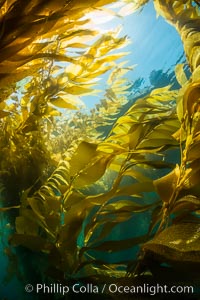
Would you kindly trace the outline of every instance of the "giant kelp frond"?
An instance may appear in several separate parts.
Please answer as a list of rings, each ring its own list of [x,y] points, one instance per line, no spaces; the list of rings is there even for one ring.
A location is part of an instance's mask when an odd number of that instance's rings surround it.
[[[177,95],[177,91],[171,91],[169,86],[152,91],[151,94],[142,99],[137,100],[135,104],[128,110],[128,112],[118,119],[111,131],[107,142],[112,141],[117,144],[131,152],[133,156],[138,153],[152,153],[156,151],[160,151],[163,147],[178,145],[173,135],[178,129],[180,125],[179,121],[177,119],[175,101]]]
[[[98,104],[96,104],[95,108],[91,110],[91,119],[93,119],[97,128],[102,126],[105,128],[106,124],[111,127],[117,118],[122,108],[128,101],[130,93],[129,90],[131,83],[124,76],[126,73],[133,70],[134,66],[128,66],[130,67],[125,66],[126,62],[122,62],[117,65],[112,71],[109,76],[107,80],[107,88],[105,89],[105,93],[103,97]],[[104,131],[104,137],[105,135],[105,130]]]
[[[155,182],[157,188],[162,195],[164,202],[167,200],[169,207],[169,212],[175,204],[177,199],[182,190],[194,191],[197,196],[199,196],[199,194],[195,187],[196,187],[199,177],[198,175],[199,171],[197,162],[199,157],[197,153],[198,145],[199,119],[199,106],[198,102],[199,96],[199,70],[198,63],[199,49],[198,42],[199,32],[198,28],[199,20],[199,14],[197,6],[191,1],[176,1],[176,3],[172,1],[158,1],[160,0],[154,2],[159,13],[165,16],[165,18],[174,24],[181,34],[186,53],[190,64],[190,66],[193,71],[191,78],[188,81],[181,66],[177,66],[176,71],[177,77],[182,87],[179,92],[177,99],[177,109],[178,117],[181,123],[181,127],[177,134],[174,134],[181,145],[181,161],[180,166],[176,166],[173,172]],[[169,193],[167,198],[164,190],[164,185]]]
[[[145,244],[143,248],[144,262],[148,264],[150,260],[155,259],[160,263],[166,262],[176,268],[184,269],[180,264],[184,261],[187,270],[199,262],[199,236],[198,232],[199,222],[199,199],[200,195],[199,186],[199,108],[199,83],[199,4],[195,1],[170,1],[155,0],[154,2],[158,13],[164,16],[166,20],[173,24],[180,33],[188,60],[192,73],[191,77],[188,81],[181,65],[176,67],[176,72],[177,78],[182,87],[179,91],[177,99],[177,114],[180,121],[180,129],[173,135],[180,144],[180,164],[177,164],[171,172],[160,178],[154,180],[154,185],[158,194],[161,198],[163,202],[162,210],[157,212],[153,217],[151,229],[157,224],[158,220],[162,220],[156,235],[152,240]]]
[[[76,108],[76,99],[73,101],[73,95],[80,95],[93,92],[91,88],[94,84],[93,80],[113,67],[114,61],[124,55],[119,53],[114,55],[109,55],[110,51],[116,49],[125,45],[127,41],[126,37],[122,38],[117,38],[117,32],[109,33],[105,35],[100,35],[97,41],[91,45],[91,41],[98,35],[97,31],[87,28],[87,24],[91,20],[82,18],[88,13],[104,9],[101,7],[114,1],[92,1],[82,4],[74,0],[57,2],[52,0],[47,6],[43,1],[30,1],[26,3],[22,0],[17,0],[12,2],[5,1],[2,5],[1,10],[1,35],[0,52],[1,58],[0,67],[1,71],[0,82],[1,91],[2,96],[1,101],[6,100],[10,94],[14,91],[16,82],[33,75],[35,79],[31,81],[31,86],[38,85],[43,87],[40,94],[35,96],[37,100],[32,100],[34,106],[36,106],[39,100],[45,106],[48,102],[57,107],[72,109]],[[51,73],[56,71],[59,65],[55,63],[61,61],[68,65],[64,72],[60,72],[60,76],[56,80]],[[21,105],[26,107],[28,94],[22,101]],[[4,117],[8,113],[3,111],[4,105],[3,103],[1,117]],[[46,108],[50,111],[50,115],[54,114],[50,108]],[[48,96],[48,99],[40,99]],[[59,89],[61,93],[57,95]],[[40,79],[37,80],[38,74]],[[75,101],[75,106],[72,102]]]
[[[129,265],[129,261],[119,260],[112,257],[117,253],[142,245],[141,261],[142,269],[137,265],[137,272],[141,273],[150,260],[156,257],[159,263],[165,262],[179,267],[182,260],[193,264],[199,261],[199,179],[199,50],[198,37],[199,15],[195,1],[170,1],[154,0],[157,10],[176,26],[181,35],[193,74],[188,81],[181,64],[176,67],[177,78],[182,87],[179,91],[172,90],[170,86],[154,90],[148,95],[136,101],[113,125],[109,134],[98,139],[98,133],[91,130],[93,126],[102,125],[103,116],[110,125],[122,106],[127,100],[129,85],[122,76],[131,69],[123,63],[117,65],[115,61],[125,56],[128,53],[112,51],[125,46],[129,42],[127,37],[120,37],[118,29],[102,34],[90,28],[88,14],[100,10],[104,11],[104,5],[111,4],[114,0],[64,1],[51,0],[47,7],[42,0],[32,1],[16,0],[3,1],[1,19],[0,65],[1,69],[0,84],[2,91],[0,114],[2,129],[1,141],[2,149],[0,153],[1,177],[8,188],[11,182],[17,184],[17,191],[8,194],[10,209],[19,208],[19,214],[15,220],[16,233],[11,236],[10,243],[16,246],[20,245],[32,250],[45,253],[49,260],[49,271],[53,274],[60,274],[59,280],[99,274],[97,269],[101,269],[104,275],[109,273],[111,268],[117,274],[117,265]],[[97,93],[96,86],[100,75],[110,71],[104,98],[89,115],[79,112],[68,121],[61,119],[57,122],[55,116],[60,116],[63,109],[77,110],[82,104],[80,96]],[[144,212],[151,216],[148,232],[135,236],[129,231],[129,237],[117,240],[112,237],[119,226],[123,226],[138,214],[143,216]],[[117,13],[105,7],[105,12],[117,16],[124,16],[148,2],[127,0]],[[170,160],[169,150],[181,157],[175,162]],[[112,265],[107,261],[110,254],[112,258]],[[20,93],[15,93],[17,84]],[[183,220],[187,220],[189,224],[182,224]],[[9,209],[7,204],[3,211]],[[162,172],[159,177],[158,170]]]
[[[192,223],[187,223],[177,224],[170,227],[166,229],[154,238],[153,240],[146,243],[143,248],[145,255],[144,259],[147,263],[154,258],[156,253],[158,262],[162,262],[164,261],[170,265],[178,269],[182,270],[182,272],[188,272],[193,271],[198,269],[200,264],[200,256],[199,239],[200,241],[199,224]]]
[[[0,67],[0,87],[1,91],[0,116],[2,123],[2,144],[1,167],[2,173],[7,174],[6,179],[3,178],[4,184],[8,183],[8,170],[18,161],[17,165],[21,166],[25,170],[29,163],[36,161],[41,167],[36,176],[23,178],[18,186],[24,188],[33,184],[37,176],[41,178],[48,175],[56,165],[46,167],[38,161],[33,153],[38,152],[42,161],[47,162],[50,157],[51,164],[56,155],[61,156],[60,150],[54,153],[55,146],[49,142],[55,127],[55,117],[60,116],[63,109],[72,110],[78,109],[84,105],[80,96],[97,93],[96,86],[100,75],[116,67],[115,61],[127,54],[123,52],[112,54],[113,50],[124,47],[128,42],[127,37],[119,37],[120,29],[113,30],[104,35],[100,31],[88,28],[90,20],[84,17],[90,12],[104,11],[103,6],[114,1],[92,1],[82,4],[77,1],[52,1],[47,5],[42,1],[29,1],[17,0],[12,2],[6,1],[2,2],[1,11],[1,33],[0,52],[1,56]],[[20,168],[16,167],[11,177],[13,182],[18,182],[18,172]],[[23,159],[23,149],[25,150],[27,144],[26,158]],[[106,9],[105,13],[115,15],[115,13]],[[63,147],[68,147],[70,143],[66,142]],[[10,143],[5,143],[10,136]],[[24,146],[19,148],[16,143]],[[46,149],[42,150],[41,143]],[[4,161],[5,153],[8,158]],[[11,202],[13,197],[9,197]],[[18,190],[16,200],[18,199]]]
[[[127,114],[118,119],[109,137],[101,142],[82,141],[70,152],[66,151],[65,158],[43,186],[36,192],[23,200],[19,218],[16,222],[17,233],[12,238],[12,243],[16,245],[20,244],[27,247],[27,236],[32,235],[32,230],[28,232],[28,228],[36,228],[34,232],[35,237],[31,247],[42,251],[44,241],[40,241],[41,235],[46,237],[46,242],[52,244],[52,249],[56,248],[57,255],[66,261],[65,271],[69,273],[76,271],[82,274],[81,268],[88,270],[90,264],[90,272],[94,274],[93,262],[88,262],[91,250],[100,253],[109,249],[116,253],[121,247],[121,241],[109,240],[110,235],[118,224],[126,223],[134,214],[154,209],[158,204],[157,200],[138,203],[135,199],[139,199],[144,195],[155,191],[153,180],[149,175],[144,173],[144,167],[154,170],[158,168],[173,168],[173,164],[167,161],[163,161],[162,150],[167,147],[178,147],[179,144],[173,136],[179,127],[179,122],[176,115],[174,99],[177,95],[176,91],[171,91],[169,86],[155,91],[143,99],[139,99],[129,110]],[[133,247],[139,243],[144,242],[148,239],[147,235],[141,237],[124,240],[124,249]],[[108,190],[97,190],[107,177],[107,173],[110,178],[111,184]],[[83,240],[81,246],[77,242],[82,231]],[[144,108],[148,109],[148,114],[143,114]],[[30,227],[29,222],[34,222],[34,226]],[[127,179],[131,182],[126,184]],[[96,214],[92,213],[95,208]],[[73,230],[73,237],[70,235]]]
[[[193,72],[199,65],[200,61],[199,50],[199,46],[198,42],[200,37],[199,10],[198,2],[190,0],[186,1],[181,0],[177,1],[167,0],[168,1],[159,0],[155,0],[154,2],[156,10],[160,14],[165,17],[165,19],[174,25],[178,31],[181,37],[186,55],[190,66]]]
[[[25,125],[26,125],[29,120],[27,116],[34,115],[45,118],[58,115],[60,114],[59,109],[65,108],[74,110],[79,108],[84,105],[80,98],[83,95],[88,95],[97,94],[98,90],[93,88],[97,84],[98,76],[115,67],[113,60],[117,59],[126,54],[125,53],[121,53],[110,55],[106,55],[111,51],[120,45],[123,46],[127,43],[127,38],[120,38],[116,37],[116,33],[110,33],[110,37],[105,37],[98,39],[98,52],[106,46],[110,45],[100,58],[96,55],[89,52],[97,46],[90,46],[88,50],[85,50],[82,57],[78,57],[74,63],[68,64],[62,73],[61,67],[53,66],[53,60],[46,64],[46,70],[43,68],[41,75],[37,78],[35,78],[26,85],[27,91],[21,101]],[[33,89],[33,86],[41,87],[36,95]]]

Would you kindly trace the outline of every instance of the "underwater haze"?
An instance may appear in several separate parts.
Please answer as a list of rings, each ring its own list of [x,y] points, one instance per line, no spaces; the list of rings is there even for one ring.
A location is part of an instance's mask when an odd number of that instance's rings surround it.
[[[1,10],[0,23],[0,190],[1,244],[0,300],[49,300],[80,299],[148,299],[199,299],[200,295],[200,184],[200,65],[200,22],[199,1],[187,0],[66,0],[28,0],[2,0],[0,4]]]

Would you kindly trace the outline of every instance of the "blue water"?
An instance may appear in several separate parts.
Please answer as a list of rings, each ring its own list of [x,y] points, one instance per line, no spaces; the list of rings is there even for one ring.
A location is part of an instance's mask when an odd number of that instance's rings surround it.
[[[109,30],[115,26],[113,25],[123,25],[122,35],[127,35],[130,39],[132,43],[123,50],[131,53],[121,60],[129,60],[130,64],[128,65],[136,65],[133,70],[126,74],[127,80],[133,83],[140,82],[140,91],[148,90],[152,87],[164,86],[170,83],[167,79],[168,75],[172,73],[177,63],[185,62],[185,58],[183,46],[181,39],[175,28],[168,23],[166,21],[162,16],[157,16],[154,8],[153,1],[149,1],[143,8],[141,12],[138,11],[126,17],[124,20],[120,19],[106,23],[106,25],[102,25],[105,29]],[[94,107],[98,100],[102,97],[103,92],[96,96],[86,97],[82,97],[88,108]],[[151,77],[153,72],[157,73],[156,79],[152,82]],[[104,80],[100,83],[104,86],[107,76],[107,75],[101,76]],[[137,88],[133,90],[133,95],[137,94]]]

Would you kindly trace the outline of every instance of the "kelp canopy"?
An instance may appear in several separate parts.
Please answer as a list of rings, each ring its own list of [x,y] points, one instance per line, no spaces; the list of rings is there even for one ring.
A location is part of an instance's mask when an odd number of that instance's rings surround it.
[[[159,264],[166,263],[177,270],[186,267],[188,271],[200,263],[200,251],[199,247],[200,233],[200,191],[199,187],[200,175],[200,114],[199,110],[200,88],[200,58],[199,43],[200,37],[199,1],[190,1],[154,0],[155,8],[164,18],[175,26],[181,36],[192,76],[188,79],[184,71],[184,65],[177,65],[175,71],[181,89],[175,90],[168,86],[153,90],[148,95],[139,99],[121,115],[122,108],[128,101],[129,84],[124,76],[131,68],[125,60],[126,52],[120,50],[130,42],[126,36],[120,36],[120,27],[105,33],[89,27],[90,19],[86,16],[91,12],[100,11],[106,16],[123,17],[144,5],[147,1],[90,0],[86,1],[68,0],[52,0],[48,2],[40,0],[2,0],[0,22],[0,82],[1,96],[0,100],[1,144],[0,153],[2,206],[1,211],[7,213],[15,227],[15,231],[9,239],[10,246],[22,246],[34,251],[43,253],[48,261],[47,275],[63,282],[68,278],[76,278],[109,276],[110,273],[120,276],[119,266],[123,266],[128,273],[139,275],[151,268],[150,261],[157,260]],[[136,216],[145,212],[150,216],[149,229],[145,234],[135,236],[130,233],[123,240],[113,239],[117,228]],[[80,111],[71,115],[67,111],[80,109],[83,104],[81,96],[99,93],[97,85],[99,78],[103,74],[108,74],[104,99],[88,115]],[[114,254],[139,245],[141,249],[139,262],[133,257],[119,261]],[[169,152],[177,154],[177,163],[170,162]],[[109,132],[101,132],[101,125],[109,125]],[[115,257],[108,261],[107,255]]]

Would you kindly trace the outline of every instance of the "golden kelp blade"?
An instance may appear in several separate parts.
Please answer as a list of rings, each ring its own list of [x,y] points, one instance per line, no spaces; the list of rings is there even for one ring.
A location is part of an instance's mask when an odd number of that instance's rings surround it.
[[[159,196],[161,197],[162,201],[167,203],[171,201],[174,193],[177,188],[179,177],[180,179],[180,171],[178,165],[173,171],[166,175],[158,179],[154,180],[154,182],[153,182],[157,192],[158,192]]]
[[[145,244],[144,243],[143,250],[145,251],[146,255],[150,256],[154,254],[154,258],[159,260],[161,262],[166,262],[170,264],[180,268],[185,265],[186,270],[189,266],[191,267],[195,264],[200,263],[200,242],[199,244],[200,237],[199,228],[199,224],[189,223],[184,223],[180,224],[174,225],[166,229],[158,235],[152,240]]]
[[[175,72],[177,80],[181,86],[184,86],[188,80],[184,71],[184,64],[178,64],[177,66],[176,64]]]
[[[2,20],[2,27],[0,47],[0,53],[1,59],[0,68],[3,75],[0,79],[0,86],[3,88],[19,81],[28,76],[34,75],[41,69],[41,65],[44,59],[59,61],[64,61],[78,64],[77,60],[70,56],[66,52],[66,48],[73,47],[83,49],[87,49],[88,45],[80,42],[78,39],[87,37],[93,38],[99,33],[93,30],[81,27],[87,25],[88,20],[80,20],[84,15],[84,11],[93,11],[96,7],[98,10],[102,6],[113,2],[112,0],[104,1],[100,1],[90,0],[90,2],[81,3],[78,1],[58,1],[52,0],[47,6],[41,1],[30,1],[25,4],[20,0],[10,2],[6,1],[2,4],[1,10],[4,17]],[[113,37],[110,44],[105,43],[104,47],[98,47],[100,51],[107,53],[122,46],[124,42],[123,38],[119,39]],[[119,56],[105,58],[98,62],[98,72],[92,76],[94,78],[111,69],[112,66],[103,66],[103,64],[124,55],[122,54]],[[81,86],[71,86],[68,93],[75,95],[90,93],[94,91]],[[65,104],[60,98],[55,103],[69,109],[73,109],[76,107]],[[12,22],[20,15],[20,19],[19,26],[12,26],[16,22]],[[81,58],[83,66],[86,64],[86,57],[83,55],[79,55]],[[92,73],[89,68],[87,73],[81,74],[84,79]],[[5,113],[1,113],[2,117],[7,115]],[[58,50],[58,43],[60,43],[60,50]],[[81,78],[77,81],[81,83]],[[23,10],[19,9],[23,6]]]

